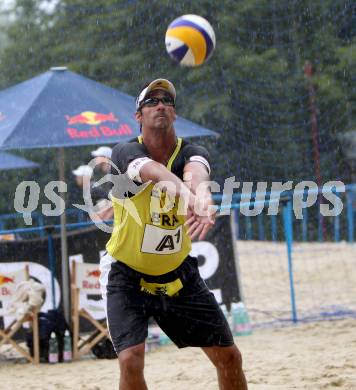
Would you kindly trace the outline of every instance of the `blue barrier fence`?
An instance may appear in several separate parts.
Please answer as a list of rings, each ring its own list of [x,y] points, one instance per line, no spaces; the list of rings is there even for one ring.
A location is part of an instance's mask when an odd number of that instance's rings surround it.
[[[292,212],[292,220],[295,239],[302,242],[315,241],[333,241],[338,242],[342,240],[353,243],[355,238],[356,198],[356,184],[345,185],[345,193],[338,193],[343,205],[343,211],[338,215],[330,217],[323,217],[318,208],[321,205],[317,202],[313,207],[307,207],[302,209],[302,219],[297,219]],[[284,240],[284,238],[282,226],[278,225],[276,215],[268,215],[265,208],[256,218],[243,215],[239,210],[235,211],[235,221],[239,228],[237,239],[253,240],[267,240],[271,241]],[[244,200],[240,193],[233,197],[233,201],[237,204]],[[259,193],[253,193],[247,197],[251,197],[251,206],[258,204],[252,200],[259,196]],[[273,193],[266,192],[266,205],[268,205],[269,199],[273,199]],[[281,196],[293,200],[293,194],[287,191]],[[216,200],[221,200],[222,196],[216,196]],[[310,195],[316,191],[308,191]],[[337,193],[336,190],[331,192]]]

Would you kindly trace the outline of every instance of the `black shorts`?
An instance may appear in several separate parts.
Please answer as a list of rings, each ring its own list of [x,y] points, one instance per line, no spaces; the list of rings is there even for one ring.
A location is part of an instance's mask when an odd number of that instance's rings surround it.
[[[132,269],[123,263],[115,260],[107,253],[102,258],[100,263],[101,275],[100,279],[103,297],[106,302],[107,319],[110,336],[117,354],[127,348],[144,342],[148,334],[148,322],[150,317],[154,318],[157,323],[172,341],[180,348],[191,346],[203,347],[220,346],[230,346],[234,343],[232,334],[226,319],[219,306],[213,294],[209,290],[200,275],[196,258],[188,256],[182,264],[175,271],[159,276],[144,275]],[[141,278],[150,283],[167,283],[179,278],[182,282],[183,286],[175,296],[155,295],[142,291],[140,284]]]

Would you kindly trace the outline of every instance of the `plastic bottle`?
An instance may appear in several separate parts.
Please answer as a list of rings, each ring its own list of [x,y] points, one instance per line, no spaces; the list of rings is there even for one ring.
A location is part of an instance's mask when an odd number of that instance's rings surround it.
[[[233,333],[233,327],[234,327],[233,323],[233,319],[231,313],[229,313],[225,304],[221,304],[220,307],[225,317],[226,318],[230,328]]]
[[[63,351],[63,362],[68,362],[72,361],[72,341],[70,333],[68,329],[65,332],[64,336]]]
[[[146,352],[150,352],[158,348],[160,344],[160,334],[159,330],[161,330],[157,327],[149,327],[148,331],[148,335],[145,346],[145,350]]]
[[[50,336],[49,343],[49,349],[48,362],[51,363],[58,363],[59,356],[58,351],[58,343],[57,338],[55,332],[52,331]]]
[[[159,338],[159,344],[162,345],[168,345],[172,343],[172,342],[168,336],[162,331],[161,332]]]
[[[233,334],[237,336],[251,335],[252,331],[252,330],[249,318],[248,313],[243,302],[239,302],[237,303],[232,303],[231,307],[231,311],[233,322]]]
[[[227,308],[225,304],[221,304],[220,307],[222,311],[226,318],[228,318],[228,313],[229,315]]]

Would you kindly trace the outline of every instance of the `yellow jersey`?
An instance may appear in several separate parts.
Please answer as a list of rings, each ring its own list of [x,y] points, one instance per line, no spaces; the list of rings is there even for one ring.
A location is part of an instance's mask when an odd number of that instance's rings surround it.
[[[143,184],[139,191],[131,196],[120,199],[112,196],[114,215],[114,225],[111,237],[107,244],[106,249],[111,256],[139,272],[150,275],[161,275],[174,270],[182,263],[191,250],[191,240],[184,225],[186,217],[178,214],[179,198],[168,195],[152,183]],[[176,148],[167,164],[167,169],[171,170],[174,161],[181,150],[183,141],[179,137]],[[142,145],[142,140],[138,140]]]

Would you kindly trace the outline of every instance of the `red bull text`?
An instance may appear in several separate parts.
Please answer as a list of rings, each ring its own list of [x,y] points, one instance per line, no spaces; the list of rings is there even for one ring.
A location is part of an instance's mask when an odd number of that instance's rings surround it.
[[[14,278],[13,277],[9,277],[5,275],[0,274],[0,296],[7,296],[11,295],[11,291],[6,285],[11,283],[14,284],[15,282]]]
[[[69,126],[78,125],[85,125],[92,126],[88,129],[79,129],[75,127],[67,127],[67,133],[71,139],[78,138],[93,138],[110,137],[124,135],[132,135],[132,130],[130,126],[126,124],[122,124],[117,127],[111,127],[108,125],[103,125],[103,123],[108,122],[114,123],[119,121],[118,119],[112,112],[107,114],[89,111],[85,111],[73,116],[66,115],[65,118]]]

